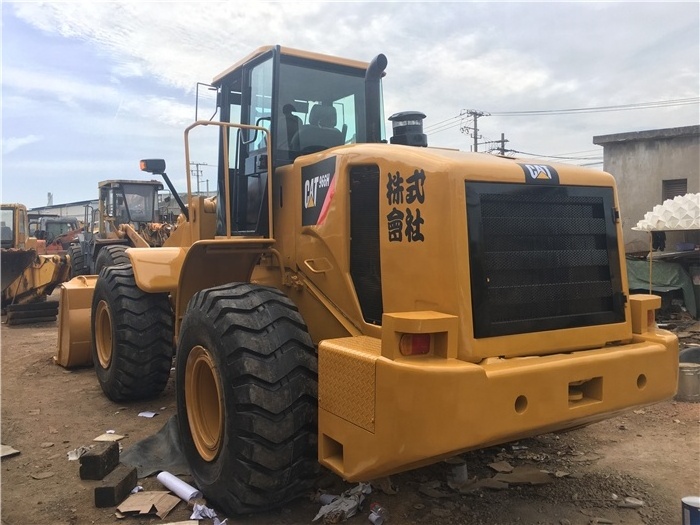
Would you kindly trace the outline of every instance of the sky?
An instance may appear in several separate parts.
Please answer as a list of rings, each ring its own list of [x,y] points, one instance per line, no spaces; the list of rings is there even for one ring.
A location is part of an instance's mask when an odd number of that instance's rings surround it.
[[[178,189],[185,189],[184,129],[213,103],[209,93],[196,89],[260,46],[279,45],[366,61],[381,53],[389,59],[383,84],[385,116],[408,109],[424,112],[429,145],[471,150],[475,139],[466,131],[474,125],[469,110],[485,114],[478,119],[479,151],[488,152],[504,134],[506,148],[517,155],[602,168],[603,149],[593,144],[594,136],[700,124],[700,2],[252,2],[2,2],[2,202],[22,202],[30,208],[47,205],[49,192],[55,204],[95,199],[99,180],[154,178],[138,170],[141,158],[165,158],[169,175]],[[214,189],[216,157],[205,149],[189,157],[201,167],[200,190]]]

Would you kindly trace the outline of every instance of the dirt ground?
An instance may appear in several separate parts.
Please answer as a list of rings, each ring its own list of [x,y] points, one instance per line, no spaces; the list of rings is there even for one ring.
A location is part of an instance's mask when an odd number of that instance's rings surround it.
[[[388,524],[578,525],[591,523],[674,525],[681,523],[681,497],[700,494],[700,404],[670,400],[580,429],[526,440],[463,455],[469,477],[465,484],[454,483],[454,474],[465,474],[462,466],[445,462],[374,482],[361,511],[346,521],[349,525],[368,523],[369,503],[377,501],[388,510]],[[68,461],[67,452],[89,444],[109,429],[126,437],[120,442],[124,450],[159,431],[176,411],[172,378],[164,394],[156,400],[122,405],[111,403],[102,393],[92,369],[66,370],[52,362],[57,342],[56,322],[33,325],[1,326],[1,440],[21,453],[1,459],[1,525],[106,524],[138,525],[189,520],[191,512],[183,501],[164,519],[144,516],[116,519],[115,508],[95,508],[94,489],[101,482],[80,480],[79,461]],[[229,517],[227,524],[311,524],[321,506],[311,495],[286,507],[261,514]],[[511,478],[508,484],[494,482],[494,463],[526,473],[526,485]],[[355,487],[328,473],[318,488],[336,494]],[[154,476],[138,480],[145,490],[165,490]],[[152,419],[137,416],[142,410],[159,413]],[[213,524],[212,519],[203,519],[201,525]],[[670,327],[687,331],[687,325]]]

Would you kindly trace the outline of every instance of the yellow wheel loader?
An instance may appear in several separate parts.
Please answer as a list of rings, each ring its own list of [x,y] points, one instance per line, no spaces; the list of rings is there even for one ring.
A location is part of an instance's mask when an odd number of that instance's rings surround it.
[[[170,235],[171,225],[161,223],[158,217],[157,201],[158,191],[163,190],[163,184],[158,181],[122,180],[109,180],[98,183],[98,209],[94,210],[91,206],[86,206],[83,232],[78,235],[78,241],[71,244],[68,248],[71,258],[71,273],[73,277],[83,275],[98,275],[103,267],[121,264],[130,262],[124,253],[128,247],[145,247],[162,246]]]
[[[116,400],[155,395],[165,387],[173,354],[180,439],[197,487],[226,514],[257,511],[282,505],[312,489],[319,463],[350,482],[369,480],[429,464],[467,451],[544,433],[582,426],[675,395],[678,370],[677,337],[654,324],[659,297],[629,294],[615,181],[610,174],[579,167],[430,147],[422,127],[423,113],[412,111],[391,115],[392,137],[386,138],[380,88],[388,61],[381,54],[368,63],[272,45],[255,51],[216,78],[218,121],[197,121],[185,130],[186,167],[196,132],[218,129],[218,195],[204,207],[195,207],[188,176],[188,226],[177,245],[153,249],[127,248],[131,264],[106,268],[97,279],[91,303],[92,341],[99,359],[98,376],[107,395]],[[164,171],[163,160],[144,161],[147,170]]]
[[[58,285],[69,278],[69,261],[65,254],[55,253],[48,253],[46,240],[41,240],[29,236],[29,225],[26,205],[14,203],[0,205],[0,224],[1,246],[0,255],[1,267],[0,272],[2,283],[1,300],[3,313],[7,314],[6,324],[10,325],[49,321],[55,321],[58,313],[58,302],[46,300]]]

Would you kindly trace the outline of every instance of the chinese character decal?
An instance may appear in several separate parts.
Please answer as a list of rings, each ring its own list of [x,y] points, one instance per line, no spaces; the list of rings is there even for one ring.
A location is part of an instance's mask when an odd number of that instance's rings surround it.
[[[410,204],[417,200],[421,204],[423,204],[425,199],[424,186],[425,178],[425,174],[423,170],[415,170],[413,175],[407,178],[406,182],[409,184],[406,196],[406,203]]]
[[[403,223],[404,217],[404,213],[394,207],[391,212],[387,215],[389,238],[390,242],[401,242],[402,240]]]
[[[425,184],[426,176],[424,170],[415,169],[413,174],[406,179],[406,185],[404,189],[404,179],[398,171],[387,175],[387,202],[392,208],[387,217],[387,226],[389,242],[423,242],[425,238],[421,230],[424,220],[421,214],[420,205],[425,203]],[[412,204],[416,207],[406,207],[405,212],[397,207],[404,203],[408,205]]]
[[[388,176],[387,189],[387,197],[389,205],[399,204],[403,204],[404,200],[403,193],[404,190],[403,185],[404,180],[398,171],[394,176],[390,172]]]
[[[421,217],[420,211],[417,207],[415,217],[412,213],[410,208],[406,208],[406,223],[405,234],[408,242],[417,241],[423,242],[424,236],[420,231],[421,225],[425,222]]]

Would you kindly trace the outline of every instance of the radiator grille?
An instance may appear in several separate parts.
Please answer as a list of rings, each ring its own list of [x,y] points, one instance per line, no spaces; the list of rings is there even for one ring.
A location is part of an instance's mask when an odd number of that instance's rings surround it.
[[[477,338],[620,322],[624,320],[624,305],[615,225],[613,193],[611,188],[556,186],[466,182],[467,209],[474,332]]]
[[[350,170],[350,232],[351,236],[350,249],[350,271],[365,322],[373,324],[381,324],[383,309],[382,297],[379,240],[379,170],[377,166],[356,166]]]

